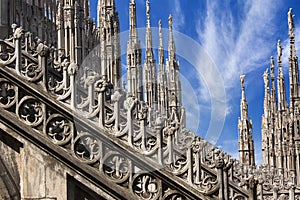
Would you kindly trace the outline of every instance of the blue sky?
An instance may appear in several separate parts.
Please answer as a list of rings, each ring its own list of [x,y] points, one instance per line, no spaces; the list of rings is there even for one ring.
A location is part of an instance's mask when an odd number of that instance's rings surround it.
[[[238,138],[237,121],[240,114],[239,106],[241,97],[239,77],[241,73],[246,73],[246,95],[249,105],[249,115],[253,121],[253,135],[256,149],[257,163],[261,163],[261,117],[263,113],[263,83],[262,74],[269,65],[270,56],[276,57],[276,45],[278,39],[282,40],[285,78],[286,84],[288,86],[288,68],[287,61],[288,37],[287,12],[291,6],[295,15],[295,24],[296,42],[300,48],[300,3],[295,0],[223,0],[192,0],[188,1],[178,0],[150,0],[151,6],[151,26],[156,27],[160,18],[164,28],[168,28],[168,15],[173,14],[174,29],[185,36],[180,35],[177,39],[177,49],[182,49],[182,53],[178,57],[180,62],[183,86],[183,102],[187,110],[187,126],[202,137],[206,138],[234,156],[238,157]],[[121,32],[127,31],[129,26],[128,12],[129,0],[116,0],[116,5],[120,20]],[[145,14],[145,0],[136,0],[138,21],[138,27],[144,28],[146,23]],[[97,0],[91,0],[91,15],[96,18]],[[197,45],[193,46],[183,45],[188,38]],[[192,53],[198,55],[197,59],[191,60],[188,55]],[[122,64],[127,63],[123,55]],[[142,43],[145,38],[140,38]],[[153,31],[153,35],[158,34]]]

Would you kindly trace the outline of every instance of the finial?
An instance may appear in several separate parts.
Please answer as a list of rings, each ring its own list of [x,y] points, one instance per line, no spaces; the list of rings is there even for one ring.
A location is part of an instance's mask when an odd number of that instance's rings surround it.
[[[292,8],[290,8],[288,14],[288,21],[289,31],[289,35],[290,37],[294,36],[294,19],[293,21],[294,15],[292,13]]]
[[[160,19],[158,23],[159,27],[159,31],[161,34],[162,28],[162,24]]]
[[[171,14],[170,14],[168,19],[169,23],[169,27],[172,28],[173,22],[173,18]]]
[[[242,91],[244,91],[245,87],[244,84],[245,74],[241,74],[243,75],[240,75],[240,79]]]
[[[282,55],[282,51],[281,42],[282,41],[278,40],[277,47],[278,58],[280,59]]]
[[[274,69],[275,64],[274,63],[274,59],[272,55],[270,58],[270,63],[271,73],[275,72],[273,71]]]
[[[146,3],[146,10],[147,16],[150,15],[150,4],[149,0],[147,0]]]
[[[265,86],[265,88],[267,88],[269,84],[268,70],[267,68],[263,75],[264,82]]]
[[[135,4],[135,0],[131,0],[130,2],[131,4]]]
[[[146,9],[147,23],[147,27],[150,28],[150,4],[149,0],[147,0],[146,3]]]
[[[159,27],[159,38],[162,43],[162,24],[160,19],[158,23]]]
[[[274,72],[275,64],[274,63],[274,59],[272,55],[270,58],[270,74],[272,81],[272,85],[274,82],[275,75]],[[274,87],[273,89],[275,89]]]

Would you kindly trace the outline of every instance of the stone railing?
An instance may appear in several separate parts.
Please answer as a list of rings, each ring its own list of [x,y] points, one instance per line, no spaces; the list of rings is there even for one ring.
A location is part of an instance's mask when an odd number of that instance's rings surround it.
[[[170,119],[166,119],[155,112],[151,111],[145,104],[130,96],[120,89],[113,89],[104,77],[79,67],[76,63],[69,63],[67,59],[60,57],[54,48],[49,48],[38,40],[33,42],[29,34],[23,35],[21,28],[15,28],[13,37],[6,40],[0,40],[0,86],[1,90],[0,107],[17,117],[20,121],[46,137],[55,144],[69,152],[79,161],[89,166],[106,177],[111,182],[131,191],[134,196],[143,199],[170,199],[174,198],[233,199],[265,199],[287,195],[294,199],[299,198],[299,189],[288,183],[277,181],[277,176],[273,174],[266,168],[252,168],[243,165],[228,155],[189,131],[181,128],[180,123],[176,116],[175,110],[172,111]],[[272,186],[276,182],[280,186]]]

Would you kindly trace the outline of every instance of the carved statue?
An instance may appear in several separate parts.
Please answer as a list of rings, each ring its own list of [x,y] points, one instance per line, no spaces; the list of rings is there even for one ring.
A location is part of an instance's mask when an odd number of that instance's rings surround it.
[[[161,37],[162,31],[162,24],[160,19],[158,25],[159,23],[159,33]]]
[[[14,34],[14,38],[16,39],[20,39],[21,38],[23,34],[23,30],[22,27],[19,27],[15,29]]]
[[[147,0],[146,3],[146,11],[148,18],[150,15],[150,4],[149,0]]]
[[[263,76],[265,86],[266,88],[269,84],[268,72],[268,68],[264,73]]]
[[[294,15],[292,13],[292,8],[290,8],[288,14],[288,19],[289,33],[290,36],[293,36],[294,28],[294,19],[293,21]]]
[[[245,74],[241,74],[243,75],[240,75],[240,81],[242,90],[244,90],[244,84]]]
[[[271,75],[274,74],[274,65],[275,67],[273,56],[271,56],[270,59],[270,65]]]
[[[172,15],[170,15],[168,19],[169,23],[169,26],[172,27],[173,21]]]
[[[282,55],[282,51],[281,42],[282,41],[278,40],[277,47],[278,58],[280,58]]]

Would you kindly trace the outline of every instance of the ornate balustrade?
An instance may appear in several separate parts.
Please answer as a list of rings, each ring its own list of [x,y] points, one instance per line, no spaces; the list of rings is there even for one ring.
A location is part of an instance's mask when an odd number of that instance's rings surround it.
[[[35,130],[34,134],[40,134],[47,137],[49,141],[63,149],[75,158],[125,190],[130,190],[133,196],[143,199],[172,199],[176,198],[227,199],[257,199],[255,198],[266,199],[274,195],[283,195],[287,192],[290,197],[298,198],[300,188],[296,189],[265,168],[253,169],[243,165],[228,155],[189,131],[180,127],[180,123],[176,117],[172,117],[168,120],[148,108],[145,104],[130,96],[120,89],[111,87],[106,78],[79,66],[75,63],[69,63],[68,59],[60,56],[54,48],[49,48],[40,41],[32,39],[30,33],[23,35],[22,29],[15,27],[13,37],[6,40],[0,40],[0,108],[5,109],[5,114],[14,116],[21,122]],[[149,118],[152,114],[155,119],[153,123]],[[172,116],[177,111],[173,110]],[[272,186],[278,182],[278,186]]]

